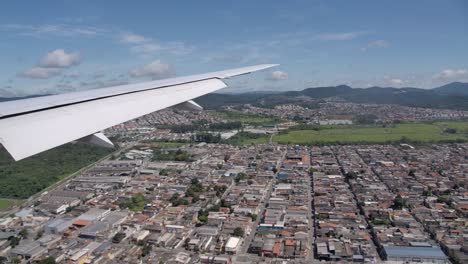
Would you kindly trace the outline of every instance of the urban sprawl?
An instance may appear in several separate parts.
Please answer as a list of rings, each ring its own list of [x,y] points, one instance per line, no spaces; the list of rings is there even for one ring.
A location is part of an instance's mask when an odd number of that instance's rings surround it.
[[[107,133],[125,139],[117,151],[76,175],[37,195],[0,218],[0,255],[27,264],[53,257],[57,263],[317,263],[323,262],[394,263],[424,262],[422,263],[468,263],[468,189],[468,143],[434,144],[415,146],[409,143],[393,144],[307,146],[275,143],[236,145],[222,143],[184,142],[193,138],[193,133],[174,133],[168,128],[154,128],[160,125],[189,124],[202,120],[209,123],[227,122],[224,117],[208,111],[193,113],[168,109],[110,129]],[[287,128],[299,121],[315,124],[353,124],[353,119],[347,115],[372,113],[382,122],[401,121],[455,120],[468,117],[467,112],[386,105],[366,105],[330,100],[315,110],[293,105],[282,105],[271,108],[247,105],[238,110],[245,114],[276,118],[285,122],[271,126],[247,126],[242,130],[275,133],[283,126]],[[162,141],[180,141],[175,145],[153,143]],[[222,136],[228,138],[237,132],[225,131]]]

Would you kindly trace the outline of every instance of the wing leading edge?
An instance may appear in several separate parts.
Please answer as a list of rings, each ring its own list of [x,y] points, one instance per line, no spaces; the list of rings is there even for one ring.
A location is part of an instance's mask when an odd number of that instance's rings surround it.
[[[72,141],[78,140],[96,133],[113,126],[168,107],[180,104],[203,95],[227,87],[221,79],[245,74],[275,66],[274,64],[266,64],[210,73],[135,84],[118,86],[87,91],[41,97],[0,103],[0,142],[16,161]]]

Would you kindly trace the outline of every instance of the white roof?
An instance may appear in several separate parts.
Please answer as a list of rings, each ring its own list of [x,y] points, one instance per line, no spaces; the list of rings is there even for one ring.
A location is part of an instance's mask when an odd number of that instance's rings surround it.
[[[225,248],[228,249],[234,249],[238,247],[236,246],[238,246],[240,242],[240,238],[236,237],[230,237],[227,242]]]

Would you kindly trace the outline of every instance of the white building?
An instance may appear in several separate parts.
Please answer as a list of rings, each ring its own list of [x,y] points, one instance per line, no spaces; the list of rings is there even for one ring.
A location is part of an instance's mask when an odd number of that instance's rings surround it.
[[[227,242],[225,246],[225,252],[229,254],[235,254],[239,249],[242,242],[242,239],[237,237],[230,237],[227,241]]]

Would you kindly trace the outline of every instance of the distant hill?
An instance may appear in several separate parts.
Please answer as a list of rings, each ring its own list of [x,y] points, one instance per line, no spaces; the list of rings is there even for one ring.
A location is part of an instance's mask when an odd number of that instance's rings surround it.
[[[213,93],[205,95],[195,100],[207,109],[212,109],[227,105],[234,105],[247,104],[260,105],[264,107],[273,107],[279,104],[296,103],[300,104],[302,102],[300,98],[305,96],[317,99],[321,99],[333,97],[339,97],[350,102],[361,103],[390,104],[418,107],[446,109],[451,109],[468,110],[468,83],[454,82],[432,89],[424,89],[407,87],[405,88],[380,87],[360,88],[354,88],[344,85],[326,87],[308,88],[301,91],[271,92],[269,91],[253,92],[237,94],[227,94]],[[10,98],[0,97],[0,102],[41,96],[43,95],[33,95],[31,96],[16,98]]]
[[[348,94],[353,92],[354,89],[346,85],[338,85],[340,86],[322,87],[312,88],[308,88],[304,90],[296,92],[287,92],[283,93],[283,95],[292,96],[308,96],[316,98],[326,98],[331,97]]]
[[[209,109],[231,104],[258,104],[270,107],[273,105],[295,102],[294,98],[301,96],[306,96],[318,99],[322,99],[332,97],[339,97],[350,102],[361,103],[394,104],[417,107],[448,109],[453,109],[468,110],[468,83],[453,83],[432,89],[408,88],[377,87],[363,88],[354,88],[344,85],[326,87],[308,88],[301,91],[289,91],[281,93],[269,93],[253,94],[251,93],[223,95],[219,94],[211,94],[203,96],[196,100]]]
[[[461,95],[468,96],[468,83],[457,82],[453,82],[433,89],[432,90],[440,94],[447,95]]]

